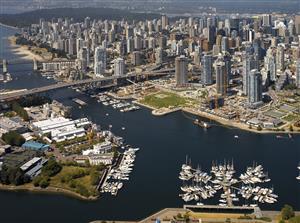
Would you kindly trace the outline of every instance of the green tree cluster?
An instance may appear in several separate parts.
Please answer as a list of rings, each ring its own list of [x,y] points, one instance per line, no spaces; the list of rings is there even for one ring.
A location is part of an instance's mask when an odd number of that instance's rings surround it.
[[[15,131],[9,131],[11,132],[4,133],[2,136],[2,140],[3,140],[8,144],[12,146],[21,146],[24,142],[25,144],[25,140],[24,137]]]
[[[293,209],[290,205],[284,205],[284,206],[281,211],[281,214],[282,220],[289,220],[289,219],[294,217],[295,215],[295,213]]]
[[[8,167],[5,165],[3,165],[0,174],[0,179],[1,183],[9,185],[9,184],[18,185],[22,185],[22,184],[30,182],[30,177],[24,174],[20,168],[12,167]]]
[[[35,187],[39,187],[44,188],[48,187],[50,183],[50,177],[54,176],[60,172],[62,168],[61,164],[58,163],[54,158],[50,158],[47,163],[42,169],[42,171],[40,175],[34,178],[33,183]]]
[[[38,177],[34,178],[33,183],[35,187],[47,188],[49,186],[50,182],[50,178],[46,176],[40,175],[41,176],[36,176]]]
[[[60,172],[62,168],[62,165],[57,162],[54,158],[50,158],[47,163],[42,169],[42,175],[50,177],[54,176]]]
[[[12,110],[18,114],[24,121],[29,121],[29,117],[27,111],[19,104],[15,102],[12,105]]]

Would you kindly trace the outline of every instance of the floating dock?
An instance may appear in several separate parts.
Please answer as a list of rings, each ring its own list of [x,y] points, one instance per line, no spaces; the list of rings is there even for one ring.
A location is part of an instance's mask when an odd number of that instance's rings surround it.
[[[87,103],[77,98],[74,98],[73,101],[78,104],[82,106],[87,105]]]

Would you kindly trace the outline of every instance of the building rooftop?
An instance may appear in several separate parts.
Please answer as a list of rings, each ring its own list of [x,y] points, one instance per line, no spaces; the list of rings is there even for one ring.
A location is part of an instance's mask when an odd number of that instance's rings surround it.
[[[23,148],[27,148],[37,150],[45,150],[49,148],[49,145],[40,143],[35,141],[29,141],[25,142],[22,146]]]
[[[33,158],[24,164],[19,168],[23,171],[24,171],[28,170],[31,166],[42,160],[42,158],[40,157],[35,157]]]

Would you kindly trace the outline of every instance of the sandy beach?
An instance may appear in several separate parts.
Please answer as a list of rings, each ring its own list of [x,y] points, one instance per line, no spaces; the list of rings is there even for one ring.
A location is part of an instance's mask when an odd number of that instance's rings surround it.
[[[18,45],[16,43],[16,37],[12,36],[8,38],[9,41],[11,46],[13,47],[12,50],[13,53],[17,55],[21,56],[22,59],[29,60],[35,60],[39,62],[45,61],[45,59],[41,56],[34,53],[30,50],[28,46],[24,46]]]

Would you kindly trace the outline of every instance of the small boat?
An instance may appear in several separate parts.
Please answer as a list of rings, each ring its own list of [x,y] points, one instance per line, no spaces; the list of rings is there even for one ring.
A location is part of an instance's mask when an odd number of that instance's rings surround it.
[[[280,139],[284,137],[280,135],[276,135],[276,138]]]
[[[109,116],[108,112],[107,114],[106,112],[106,116]]]
[[[211,125],[209,123],[196,119],[194,120],[194,124],[195,124],[206,129],[211,127]]]
[[[237,139],[240,137],[237,135],[235,135],[234,138]]]
[[[290,139],[292,138],[292,134],[289,133],[288,135]]]
[[[125,130],[127,128],[123,127],[122,126],[122,130]]]

